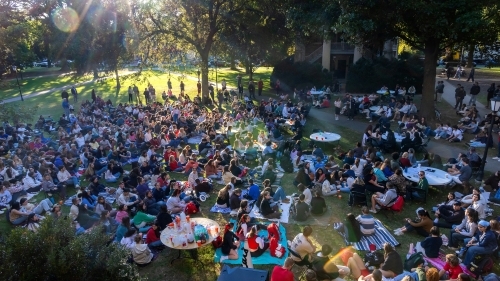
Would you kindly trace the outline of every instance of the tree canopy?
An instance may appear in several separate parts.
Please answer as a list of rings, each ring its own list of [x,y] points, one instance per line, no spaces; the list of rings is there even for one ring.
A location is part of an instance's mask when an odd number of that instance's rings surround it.
[[[384,41],[398,37],[404,39],[407,44],[416,49],[423,51],[425,56],[424,65],[424,80],[422,104],[433,104],[436,70],[435,63],[440,51],[447,47],[459,43],[469,43],[480,42],[484,44],[492,44],[496,39],[500,25],[500,8],[498,2],[489,0],[477,0],[472,6],[469,0],[435,0],[431,1],[417,0],[388,0],[384,1],[368,0],[339,0],[342,8],[342,14],[339,21],[339,28],[354,42],[358,44],[380,46]],[[423,106],[420,113],[425,117],[432,119],[434,115],[433,107]]]

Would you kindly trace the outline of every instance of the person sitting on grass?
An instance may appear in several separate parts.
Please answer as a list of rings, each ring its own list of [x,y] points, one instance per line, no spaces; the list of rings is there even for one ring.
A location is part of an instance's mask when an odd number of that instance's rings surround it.
[[[446,257],[446,262],[443,268],[439,272],[440,281],[441,280],[456,280],[458,277],[463,271],[459,263],[459,261],[458,257],[454,254],[447,254]]]
[[[360,229],[363,236],[370,236],[374,234],[375,234],[375,220],[373,216],[371,215],[367,206],[363,206],[361,210],[362,214],[358,215],[356,218],[360,225]]]
[[[430,231],[430,236],[426,237],[423,241],[419,242],[417,242],[415,248],[416,252],[421,252],[425,256],[431,258],[437,258],[439,255],[439,250],[442,245],[442,239],[440,236],[440,232],[438,227],[434,226],[433,226]]]
[[[228,208],[230,205],[230,199],[229,190],[231,189],[231,185],[227,184],[229,185],[227,185],[219,191],[216,203],[216,206],[220,208]]]
[[[151,215],[147,214],[147,206],[143,203],[138,204],[138,209],[136,214],[133,218],[133,222],[136,227],[141,229],[141,232],[145,232],[151,227],[146,227],[147,224],[150,224],[154,222],[156,218],[154,215]]]
[[[241,199],[240,200],[241,194],[242,192],[240,188],[236,188],[230,197],[229,203],[230,201],[230,206],[231,210],[236,210],[240,207]]]
[[[248,245],[250,251],[251,257],[258,257],[262,255],[269,247],[269,243],[265,243],[265,242],[258,234],[258,229],[256,225],[254,225],[250,230],[246,236]]]
[[[321,191],[317,190],[316,192],[315,190],[315,198],[314,196],[311,200],[311,214],[314,215],[320,215],[324,214],[327,210],[327,206],[324,198],[321,197]]]
[[[370,212],[375,213],[377,213],[377,207],[380,206],[387,207],[391,207],[395,202],[394,198],[395,199],[398,197],[397,192],[393,184],[389,182],[389,183],[386,184],[387,189],[388,189],[385,193],[385,194],[378,192],[372,195],[371,201],[372,205]]]
[[[234,234],[235,233],[231,230],[234,228],[234,224],[231,222],[227,224],[226,225],[224,230],[223,241],[221,248],[222,255],[220,259],[220,263],[227,259],[234,260],[238,259],[238,254],[237,250],[240,244],[240,242],[238,236]]]
[[[132,255],[132,257],[135,263],[139,265],[145,265],[155,260],[156,257],[151,251],[147,244],[143,244],[142,234],[137,234],[134,238],[135,243],[131,249]]]
[[[384,251],[384,261],[381,266],[380,269],[381,272],[384,278],[393,278],[402,273],[403,273],[403,263],[401,258],[399,254],[396,252],[391,244],[386,242],[383,247]]]
[[[394,231],[395,235],[402,235],[406,232],[410,232],[414,230],[420,235],[425,237],[429,236],[430,231],[433,226],[433,221],[430,216],[428,212],[423,208],[419,208],[417,211],[418,221],[414,221],[408,218],[405,219],[406,223],[404,227],[399,228]]]
[[[308,204],[304,202],[305,196],[306,195],[302,194],[299,196],[299,200],[295,204],[295,209],[296,211],[294,219],[297,221],[306,221],[309,216],[310,212],[310,208]]]
[[[465,245],[465,239],[472,238],[475,234],[477,230],[479,220],[477,211],[471,208],[467,208],[465,212],[465,217],[462,222],[462,223],[457,226],[451,230],[449,239],[448,248],[452,250],[457,250],[460,242],[464,242]]]
[[[302,233],[297,234],[292,241],[290,249],[295,253],[291,255],[292,258],[298,266],[311,265],[312,259],[315,252],[316,252],[316,248],[312,242],[309,238],[314,230],[309,226],[305,226],[302,231]],[[298,256],[294,255],[297,254]]]
[[[275,206],[271,207],[271,197],[269,192],[264,190],[263,194],[263,198],[259,208],[260,212],[265,218],[272,219],[279,219],[281,216],[278,205],[273,205]]]
[[[166,205],[168,210],[170,214],[177,214],[185,211],[186,204],[181,200],[180,199],[181,190],[179,189],[175,189],[172,195],[167,201]]]
[[[350,275],[350,271],[347,266],[335,265],[332,260],[329,256],[332,251],[332,247],[326,244],[322,246],[321,252],[313,258],[312,267],[316,274],[318,280],[343,280],[344,277]]]

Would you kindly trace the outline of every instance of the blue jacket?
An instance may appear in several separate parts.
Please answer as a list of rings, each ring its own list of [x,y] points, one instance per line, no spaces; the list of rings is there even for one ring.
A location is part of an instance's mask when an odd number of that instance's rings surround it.
[[[478,245],[476,246],[483,247],[485,251],[492,253],[498,246],[496,237],[493,231],[489,230],[486,231],[486,232],[482,234],[479,238]]]
[[[260,190],[258,186],[259,185],[253,184],[248,188],[248,195],[254,200],[258,200],[260,194]]]

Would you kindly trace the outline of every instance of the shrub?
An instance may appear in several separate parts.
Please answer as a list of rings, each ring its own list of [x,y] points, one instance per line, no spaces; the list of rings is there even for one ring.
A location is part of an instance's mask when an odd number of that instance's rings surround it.
[[[363,58],[359,60],[349,69],[346,83],[347,91],[354,93],[369,93],[374,92],[379,89],[384,85],[393,90],[397,84],[406,87],[407,91],[410,86],[415,86],[417,93],[421,93],[423,81],[423,61],[418,56],[403,52],[398,59],[391,60],[381,57],[370,60]]]
[[[137,269],[134,265],[127,263],[129,253],[119,245],[114,243],[108,244],[110,238],[102,234],[101,229],[98,227],[89,233],[77,236],[69,221],[62,219],[55,221],[48,217],[40,224],[40,227],[36,233],[30,231],[25,228],[15,228],[0,247],[0,275],[7,280],[100,280],[139,280]]]

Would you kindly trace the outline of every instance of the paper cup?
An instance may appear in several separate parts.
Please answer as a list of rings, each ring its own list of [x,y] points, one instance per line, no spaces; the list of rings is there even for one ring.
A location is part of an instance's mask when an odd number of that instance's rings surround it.
[[[201,247],[201,243],[202,245],[201,240],[197,240],[196,242],[198,247]]]

